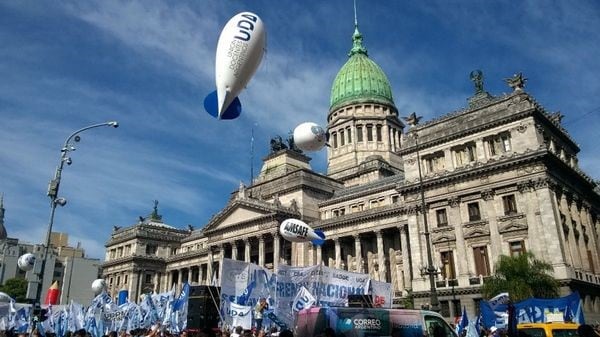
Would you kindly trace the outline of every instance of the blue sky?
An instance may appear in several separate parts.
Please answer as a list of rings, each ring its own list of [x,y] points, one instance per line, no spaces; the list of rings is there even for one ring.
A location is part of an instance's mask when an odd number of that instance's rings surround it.
[[[233,1],[207,0],[203,1],[0,1],[0,114],[3,126],[0,132],[0,193],[4,194],[8,236],[35,243],[44,240],[50,209],[45,189],[58,163],[61,145],[69,134],[83,126],[118,119],[120,128],[99,128],[85,132],[72,155],[73,164],[64,169],[60,195],[70,200],[67,206],[56,211],[54,231],[69,232],[71,245],[81,242],[90,257],[102,258],[113,225],[128,226],[150,213],[156,198],[164,221],[178,228],[201,227],[224,206],[241,181],[250,181],[250,136],[254,127],[255,141],[254,172],[258,172],[269,149],[269,139],[276,135],[284,136],[300,122],[312,121],[325,125],[333,79],[348,57],[354,20],[352,0],[314,1]],[[580,146],[580,167],[595,179],[600,178],[597,139],[600,122],[600,3],[592,1],[358,1],[358,22],[371,58],[381,66],[391,82],[395,102],[403,117],[415,111],[427,120],[464,107],[473,90],[468,74],[476,68],[484,71],[486,91],[496,95],[511,91],[502,80],[521,70],[529,80],[525,89],[550,111],[562,111],[565,127]],[[241,118],[233,121],[217,121],[203,111],[203,97],[214,89],[215,48],[220,31],[230,17],[241,11],[254,11],[264,20],[267,32],[267,53],[258,71],[240,97],[244,108]],[[326,172],[326,153],[313,153],[312,167],[319,172]]]

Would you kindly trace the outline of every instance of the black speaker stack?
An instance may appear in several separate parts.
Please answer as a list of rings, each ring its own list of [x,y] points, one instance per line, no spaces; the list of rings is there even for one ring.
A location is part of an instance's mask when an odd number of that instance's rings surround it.
[[[187,329],[189,330],[196,331],[207,328],[213,329],[218,328],[218,324],[220,320],[219,310],[220,304],[220,287],[210,286],[191,286],[188,304],[188,312]]]
[[[356,295],[352,294],[354,295],[348,295],[348,306],[351,307],[368,308],[372,308],[373,306],[372,295]]]

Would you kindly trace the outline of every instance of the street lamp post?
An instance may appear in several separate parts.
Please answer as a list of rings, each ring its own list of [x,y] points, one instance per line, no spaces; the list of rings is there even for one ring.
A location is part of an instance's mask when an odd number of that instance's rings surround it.
[[[415,139],[418,171],[419,177],[419,186],[421,202],[421,210],[423,217],[424,231],[423,235],[425,236],[427,257],[427,266],[421,269],[421,275],[428,275],[430,284],[430,303],[432,311],[439,312],[440,310],[435,281],[435,277],[439,273],[436,267],[434,266],[431,248],[430,235],[427,215],[425,198],[419,151],[419,147],[418,134],[413,130],[413,135]]]
[[[71,143],[71,141],[79,142],[80,138],[79,134],[87,130],[94,128],[106,126],[117,128],[120,125],[115,121],[106,122],[92,125],[80,129],[74,132],[66,139],[61,151],[60,161],[55,173],[54,178],[50,181],[47,194],[50,199],[50,205],[51,211],[47,230],[46,241],[44,249],[44,253],[38,276],[38,284],[36,294],[34,301],[34,309],[40,307],[41,303],[41,295],[46,264],[51,239],[51,235],[56,207],[66,205],[66,199],[58,196],[58,192],[60,184],[62,171],[65,163],[71,166],[72,161],[68,154],[70,152],[75,150],[75,148]]]

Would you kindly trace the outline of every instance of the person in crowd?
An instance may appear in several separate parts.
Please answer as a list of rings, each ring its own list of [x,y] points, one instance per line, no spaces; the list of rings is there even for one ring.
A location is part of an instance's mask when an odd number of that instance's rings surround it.
[[[265,298],[261,297],[259,301],[256,305],[254,309],[254,317],[256,330],[257,332],[261,330],[262,328],[263,317],[264,311],[268,309],[268,304]]]
[[[294,337],[294,336],[292,331],[288,329],[287,329],[280,331],[279,337]]]
[[[242,326],[238,326],[236,327],[235,327],[234,331],[231,335],[231,337],[241,337],[242,335],[243,330]]]
[[[578,336],[581,337],[600,337],[600,336],[591,325],[585,324],[583,324],[578,327],[577,332]]]

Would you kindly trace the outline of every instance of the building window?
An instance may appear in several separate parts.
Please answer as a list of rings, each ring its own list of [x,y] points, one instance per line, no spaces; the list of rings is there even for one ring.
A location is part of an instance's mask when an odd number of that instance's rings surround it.
[[[337,134],[338,133],[334,132],[331,135],[332,140],[333,138],[333,147],[336,148],[337,148],[338,144],[337,139]]]
[[[475,266],[476,275],[488,276],[491,274],[489,260],[487,252],[487,246],[482,246],[480,247],[473,247],[473,251]]]
[[[340,138],[340,146],[344,146],[345,144],[345,132],[344,130],[340,130],[339,132]]]
[[[349,126],[346,130],[347,136],[347,140],[348,144],[351,144],[352,142],[351,129]]]
[[[145,283],[152,283],[152,274],[145,274]]]
[[[436,212],[437,226],[440,227],[446,226],[448,225],[447,214],[446,209],[444,208],[442,209],[440,209],[436,210]]]
[[[440,303],[440,315],[442,315],[444,317],[450,317],[450,310],[449,301],[445,300],[439,301]],[[431,335],[429,336],[433,336],[435,335]]]
[[[518,256],[526,252],[525,247],[524,241],[520,240],[522,241],[519,241],[509,242],[510,254],[510,256]]]
[[[351,206],[351,211],[352,213],[359,212],[364,210],[364,203],[359,203]]]
[[[155,255],[157,250],[157,246],[152,244],[147,244],[146,247],[146,255]]]
[[[117,257],[122,257],[123,255],[123,247],[118,247],[117,250]]]
[[[500,155],[507,152],[511,151],[510,134],[506,132],[487,138],[486,141],[488,145],[489,151],[490,156]]]
[[[507,195],[502,197],[504,210],[504,215],[513,215],[517,213],[517,210],[515,196],[514,194],[510,194],[512,195]]]
[[[481,220],[481,216],[478,202],[472,202],[467,205],[469,218],[469,221],[477,221]]]
[[[177,253],[177,248],[171,248],[171,255],[176,255]]]
[[[111,249],[110,252],[110,257],[111,259],[115,258],[116,251],[115,249]]]
[[[455,158],[457,167],[463,166],[472,162],[476,161],[476,148],[475,143],[470,142],[462,146],[456,147],[454,150]]]
[[[442,265],[441,272],[443,279],[456,279],[454,261],[453,256],[453,252],[451,251],[447,251],[445,252],[441,252],[441,261]]]
[[[399,202],[399,195],[393,195],[392,194],[391,199],[392,204],[395,204]]]
[[[112,285],[113,284],[113,280],[112,276],[109,280],[109,285]]]
[[[116,285],[120,285],[120,276],[117,276],[116,283]]]
[[[378,142],[381,142],[382,140],[382,127],[381,125],[377,125],[376,128],[376,138]]]
[[[124,278],[124,284],[127,284],[128,282],[128,275],[125,275]]]
[[[363,140],[363,129],[362,125],[358,125],[356,128],[357,132],[356,137],[357,135],[357,142],[362,142]]]
[[[424,156],[425,165],[428,173],[436,172],[444,170],[444,164],[445,160],[444,153],[442,152],[438,152],[433,154],[432,155]]]
[[[373,141],[373,127],[372,125],[368,125],[366,126],[367,130],[367,141]]]
[[[587,252],[588,261],[590,268],[590,272],[593,274],[595,274],[595,270],[593,256],[592,251],[588,249]]]
[[[125,248],[125,254],[126,256],[130,255],[131,251],[131,245],[126,245]]]

